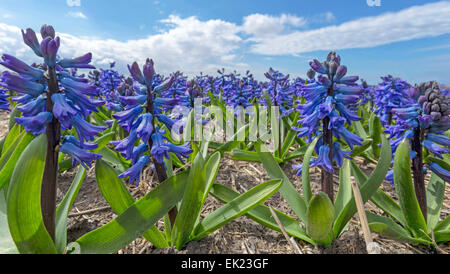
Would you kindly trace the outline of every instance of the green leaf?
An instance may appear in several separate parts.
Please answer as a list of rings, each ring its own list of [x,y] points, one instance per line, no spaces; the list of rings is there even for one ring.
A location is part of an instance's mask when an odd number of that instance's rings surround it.
[[[311,244],[315,244],[315,242],[306,235],[306,231],[302,228],[300,226],[297,220],[277,210],[274,210],[277,216],[288,234],[292,236],[305,241]],[[270,210],[267,206],[263,205],[259,205],[246,213],[246,216],[255,221],[267,227],[276,231],[281,232],[281,230],[271,214]],[[224,203],[228,203],[234,199],[239,196],[239,193],[225,186],[218,184],[214,184],[211,190],[211,194],[220,201]]]
[[[44,225],[41,210],[41,184],[43,176],[47,147],[47,139],[45,135],[41,134],[30,143],[19,158],[14,169],[8,189],[7,200],[7,216],[11,235],[20,253],[56,253],[56,249],[51,238]]]
[[[434,229],[435,231],[449,229],[450,227],[450,215],[448,216],[442,221],[436,225]]]
[[[381,148],[378,145],[381,143],[382,127],[381,123],[377,115],[373,112],[372,111],[369,121],[369,129],[370,135],[373,141],[372,144],[372,149],[373,153],[377,159],[379,157]]]
[[[117,176],[116,171],[108,164],[100,159],[96,161],[95,170],[97,184],[103,196],[115,213],[119,215],[125,211],[128,207],[132,206],[135,201],[121,180]],[[169,246],[163,235],[162,232],[157,229],[156,226],[153,226],[142,235],[157,248],[165,248]]]
[[[232,155],[232,159],[235,160],[245,161],[254,162],[261,162],[261,160],[257,152],[251,151],[247,151],[238,149],[234,149]],[[280,158],[276,157],[274,157],[274,158],[278,164],[279,163],[283,162]]]
[[[385,193],[379,188],[373,195],[370,200],[379,208],[402,224],[404,226],[406,226],[406,222],[400,207],[390,196]],[[367,180],[367,177],[355,163],[351,161],[352,171],[355,177],[357,182],[360,186]]]
[[[351,154],[349,155],[353,158],[357,156],[359,156],[365,152],[366,152],[369,147],[373,144],[373,140],[369,138],[365,139],[364,140],[361,145],[362,146],[354,146],[354,147]]]
[[[397,241],[415,244],[424,244],[428,245],[430,242],[422,239],[414,238],[402,227],[396,223],[391,219],[387,217],[377,215],[370,212],[366,211],[366,215],[368,220],[370,230],[383,236],[389,238],[393,239]]]
[[[204,168],[204,160],[201,154],[199,152],[194,160],[194,161],[190,170],[188,181],[179,212],[175,221],[172,232],[172,240],[178,250],[188,241],[202,208],[202,202],[206,185],[206,171]]]
[[[101,150],[111,141],[112,141],[115,136],[115,132],[110,132],[106,134],[105,134],[94,140],[94,143],[98,145],[98,147],[97,148],[92,150],[92,152],[97,153]]]
[[[450,242],[450,230],[446,229],[448,230],[443,230],[434,232],[435,240],[436,243]]]
[[[10,116],[9,121],[8,127],[10,131],[16,124],[15,116],[16,117],[20,117],[21,113],[17,108],[18,107],[14,107],[9,116]]]
[[[196,228],[194,234],[194,240],[198,240],[218,229],[233,220],[243,215],[270,197],[281,187],[281,180],[271,180],[266,182],[262,183],[227,203],[204,218]]]
[[[283,183],[279,191],[280,193],[289,205],[294,212],[300,219],[304,224],[306,221],[306,211],[307,207],[304,199],[300,195],[297,191],[295,187],[289,180],[274,158],[271,153],[267,152],[259,152],[259,156],[264,167],[271,179],[281,179]]]
[[[288,123],[287,128],[289,129],[286,137],[283,142],[281,149],[280,158],[283,159],[285,158],[295,139],[297,134],[297,131],[293,130],[291,126]],[[296,115],[293,121],[296,121],[298,118],[299,113],[297,112],[296,111]],[[288,117],[284,117],[282,118],[286,118]]]
[[[11,236],[8,224],[6,212],[6,207],[5,194],[3,189],[1,189],[0,192],[0,254],[15,254],[19,253]]]
[[[304,155],[305,154],[307,149],[310,146],[306,145],[305,145],[288,154],[287,157],[283,158],[283,163],[289,162],[289,161],[297,158]]]
[[[438,224],[442,207],[445,194],[445,182],[439,177],[433,173],[431,175],[430,181],[427,186],[426,192],[427,208],[427,225],[430,230],[434,229],[437,224]]]
[[[306,226],[307,235],[317,242],[325,245],[332,244],[329,240],[329,236],[332,231],[333,222],[335,217],[335,212],[333,204],[328,195],[321,191],[319,194],[313,196],[309,202],[306,214],[307,219]]]
[[[78,194],[79,190],[86,175],[86,169],[80,165],[76,174],[70,187],[59,205],[56,210],[55,238],[55,245],[58,253],[64,253],[65,249],[67,245],[67,217],[70,210]]]
[[[127,170],[127,168],[117,154],[115,154],[112,150],[107,147],[105,147],[96,153],[102,155],[102,160],[106,161],[112,164],[115,169],[120,173],[122,173]]]
[[[388,141],[384,135],[382,138],[382,147],[378,164],[373,172],[369,178],[362,185],[360,189],[363,202],[367,202],[375,192],[376,192],[383,181],[389,169],[392,158],[392,154],[391,147]],[[340,235],[343,229],[347,223],[357,211],[355,201],[353,196],[352,198],[345,206],[341,212],[336,219],[334,224],[333,231],[336,238]]]
[[[21,135],[20,125],[16,125],[12,127],[12,128],[8,133],[5,138],[5,139],[2,150],[2,154],[4,154],[13,144],[17,143],[17,140],[20,139]]]
[[[188,172],[182,172],[169,178],[160,184],[155,188],[128,208],[121,214],[109,223],[80,237],[77,241],[69,246],[77,246],[80,252],[85,254],[98,253],[112,253],[116,252],[140,236],[151,227],[182,199],[188,176]]]
[[[339,183],[338,192],[335,201],[334,205],[335,211],[335,216],[338,216],[339,214],[347,203],[351,200],[352,196],[352,189],[350,179],[351,172],[350,171],[350,162],[352,162],[348,159],[344,159],[344,161],[339,173]]]
[[[409,153],[410,154],[409,141],[406,139],[400,143],[395,153],[394,162],[394,183],[400,206],[406,221],[407,226],[416,238],[424,233],[420,230],[428,231],[424,217],[419,206],[418,200],[417,200],[412,181],[411,168]]]
[[[310,163],[311,157],[314,151],[316,145],[319,138],[317,137],[312,141],[307,150],[303,160],[302,171],[302,177],[301,175],[302,183],[303,194],[305,202],[305,203],[309,203],[310,199],[311,201],[312,193],[310,183],[310,173],[309,175]]]
[[[23,153],[27,147],[34,138],[34,136],[30,133],[24,133],[20,139],[16,146],[11,146],[10,148],[0,160],[0,168],[1,166],[0,175],[0,188],[8,184],[15,168],[17,166],[17,162],[19,158]],[[7,155],[11,155],[8,157]]]

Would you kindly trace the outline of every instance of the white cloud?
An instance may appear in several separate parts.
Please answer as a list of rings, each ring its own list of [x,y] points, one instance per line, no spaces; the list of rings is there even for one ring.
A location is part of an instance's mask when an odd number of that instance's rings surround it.
[[[341,49],[373,47],[390,43],[420,38],[437,36],[443,34],[450,33],[450,1],[443,1],[419,6],[415,6],[393,13],[387,13],[377,16],[363,18],[351,21],[335,26],[330,26],[318,29],[305,31],[297,31],[287,34],[281,34],[269,39],[264,39],[260,37],[254,37],[250,40],[255,42],[251,49],[253,53],[269,55],[291,55],[319,50],[337,50]]]
[[[243,18],[243,22],[242,29],[245,33],[252,34],[258,36],[264,36],[273,35],[282,32],[288,26],[297,27],[301,27],[305,25],[306,21],[303,17],[299,17],[292,15],[287,14],[283,14],[279,16],[274,16],[263,14],[257,14],[259,13],[249,15]]]
[[[81,12],[69,12],[68,15],[75,18],[87,19],[87,16],[85,15]]]
[[[81,6],[81,0],[66,0],[66,2],[69,7],[80,6]]]
[[[249,69],[248,65],[240,61],[240,56],[233,52],[238,49],[244,41],[237,34],[240,28],[233,23],[217,20],[201,21],[195,17],[181,18],[177,16],[170,16],[162,22],[167,25],[168,29],[160,33],[152,35],[142,39],[123,41],[112,39],[103,39],[91,37],[80,37],[64,33],[56,33],[61,39],[59,54],[63,57],[75,57],[92,51],[94,65],[103,67],[113,60],[117,61],[117,66],[122,72],[126,72],[126,64],[130,64],[135,61],[142,65],[147,57],[153,58],[157,72],[165,74],[179,70],[193,76],[201,71],[205,73],[215,73],[217,69],[224,67],[228,70],[236,69],[242,71]],[[14,26],[0,24],[0,54],[5,53],[15,55],[28,62],[40,61],[27,46],[23,44],[20,29]]]

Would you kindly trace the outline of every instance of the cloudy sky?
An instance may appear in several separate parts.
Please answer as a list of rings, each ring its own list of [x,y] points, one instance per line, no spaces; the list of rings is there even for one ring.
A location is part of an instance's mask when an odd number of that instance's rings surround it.
[[[158,72],[165,74],[179,70],[191,76],[200,72],[214,74],[218,68],[241,71],[251,70],[258,79],[263,79],[263,73],[271,67],[294,76],[304,76],[308,68],[308,62],[315,58],[323,60],[331,49],[341,55],[343,64],[347,65],[351,74],[357,75],[373,84],[379,83],[379,77],[388,74],[402,77],[414,84],[432,79],[450,85],[450,1],[392,0],[348,0],[344,1],[326,0],[307,1],[299,0],[188,0],[126,0],[0,0],[0,53],[9,53],[30,61],[38,61],[30,49],[23,44],[20,30],[30,27],[38,31],[42,24],[52,24],[61,38],[60,56],[73,57],[92,51],[94,64],[98,67],[107,67],[109,62],[116,61],[119,70],[126,73],[126,65],[136,61],[142,64],[147,57],[153,58]]]

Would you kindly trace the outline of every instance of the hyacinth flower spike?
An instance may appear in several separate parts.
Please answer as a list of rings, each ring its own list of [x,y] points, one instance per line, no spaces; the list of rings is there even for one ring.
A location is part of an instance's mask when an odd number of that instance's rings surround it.
[[[300,90],[299,94],[306,99],[306,103],[297,105],[297,110],[300,114],[298,122],[301,126],[291,127],[298,132],[298,137],[307,137],[308,142],[311,142],[313,138],[318,137],[319,139],[315,148],[319,155],[317,159],[312,158],[310,166],[321,166],[322,170],[322,191],[328,195],[331,201],[333,201],[333,173],[334,171],[333,164],[340,168],[343,163],[343,158],[349,158],[350,151],[342,151],[338,142],[333,140],[333,138],[342,139],[352,150],[355,145],[361,145],[363,140],[358,136],[350,132],[345,126],[353,121],[357,121],[361,119],[357,114],[353,112],[350,108],[358,105],[364,88],[355,83],[360,78],[356,76],[346,76],[347,71],[347,67],[342,65],[340,57],[334,52],[330,52],[325,62],[314,60],[310,62],[311,70],[308,74],[310,79],[307,84],[300,86]],[[303,166],[295,165],[294,168],[300,169]],[[317,73],[317,79],[311,79]],[[302,174],[299,169],[297,174]]]
[[[0,84],[4,88],[18,92],[19,96],[11,98],[18,104],[17,109],[21,112],[23,117],[15,117],[17,123],[24,126],[25,130],[35,135],[47,134],[47,151],[42,186],[42,210],[45,227],[54,240],[55,235],[56,182],[58,167],[58,154],[61,152],[71,156],[74,164],[78,162],[84,167],[89,167],[91,160],[95,160],[102,156],[87,151],[97,146],[84,141],[93,140],[94,136],[106,128],[92,125],[83,119],[90,113],[97,110],[98,106],[104,104],[101,100],[89,98],[86,96],[98,96],[96,87],[88,85],[88,80],[75,76],[64,69],[83,68],[94,68],[89,63],[92,57],[90,53],[74,59],[59,59],[58,52],[60,45],[60,38],[56,36],[53,27],[48,25],[43,25],[40,32],[43,40],[39,42],[35,32],[31,29],[22,32],[24,43],[30,47],[38,57],[42,58],[44,64],[31,66],[11,55],[4,54],[0,63],[13,72],[6,71],[2,73]],[[72,136],[65,136],[62,140],[61,131],[75,127],[78,134],[79,140]]]

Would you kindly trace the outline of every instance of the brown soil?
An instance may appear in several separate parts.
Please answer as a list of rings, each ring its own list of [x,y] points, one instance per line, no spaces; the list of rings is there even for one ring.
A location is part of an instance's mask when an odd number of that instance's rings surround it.
[[[155,249],[151,243],[140,237],[118,252],[120,254],[249,254],[291,254],[295,252],[282,234],[267,228],[246,217],[242,216],[197,242],[190,242],[182,250],[178,251],[173,248],[163,249]],[[89,171],[71,210],[68,222],[68,242],[72,242],[82,235],[107,223],[117,216],[108,206],[96,185],[94,172],[92,167]],[[261,163],[253,163],[232,160],[228,155],[221,160],[218,174],[215,183],[225,185],[241,193],[269,179]],[[351,221],[348,231],[344,232],[341,237],[328,247],[315,247],[307,243],[296,240],[303,254],[357,254],[366,253],[365,244],[356,214]],[[373,234],[374,239],[380,246],[382,254],[426,254],[438,252],[432,248],[401,243]],[[127,185],[128,189],[136,199],[140,198],[156,185],[156,181],[151,174],[151,170],[146,170],[139,186]],[[59,174],[58,200],[59,202],[69,187],[76,172],[75,168]],[[278,192],[263,203],[292,216],[296,216]],[[295,160],[282,167],[288,177],[301,194],[301,182],[291,167],[292,164],[298,164],[299,160]],[[202,218],[220,207],[222,203],[210,196],[206,200],[202,213]],[[446,183],[446,194],[441,217],[446,217],[450,212],[450,186]],[[311,173],[311,179],[313,192],[318,192],[320,174],[318,168],[312,168]],[[8,120],[8,114],[0,110],[0,137],[4,136],[7,130]],[[357,163],[368,174],[374,169],[374,165],[366,163],[356,158]],[[393,186],[388,182],[384,182],[381,188],[396,199]],[[383,212],[369,201],[365,206],[367,210],[380,214]],[[439,247],[445,252],[450,252],[450,242]],[[93,209],[97,209],[89,213],[82,213]],[[163,227],[162,220],[157,225]],[[334,190],[337,191],[337,183]]]

